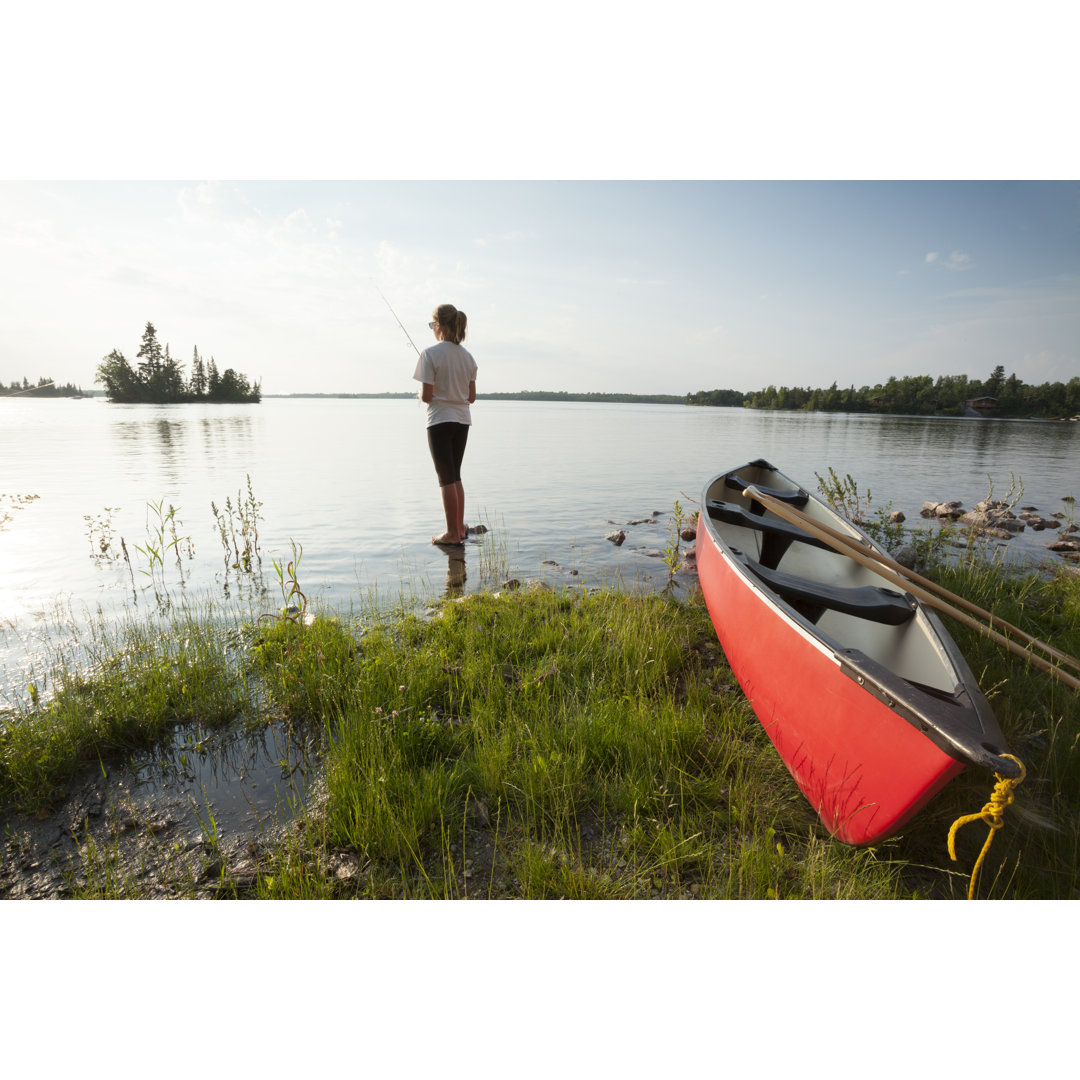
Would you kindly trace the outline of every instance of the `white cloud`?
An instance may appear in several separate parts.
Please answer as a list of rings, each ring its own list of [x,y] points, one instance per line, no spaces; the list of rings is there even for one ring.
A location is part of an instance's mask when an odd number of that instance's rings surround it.
[[[258,211],[253,208],[244,194],[235,187],[229,187],[218,181],[210,181],[191,188],[182,188],[177,195],[177,203],[185,220],[194,221],[248,220],[259,216]]]
[[[288,233],[304,233],[313,232],[315,228],[306,211],[302,208],[291,212],[284,219],[279,227],[281,231]]]
[[[953,251],[944,264],[947,268],[953,270],[968,270],[973,264],[971,256],[965,253]]]
[[[925,257],[925,264],[939,264],[950,270],[959,271],[970,269],[974,264],[971,256],[966,253],[954,250],[948,257],[943,260],[939,252],[930,252]]]

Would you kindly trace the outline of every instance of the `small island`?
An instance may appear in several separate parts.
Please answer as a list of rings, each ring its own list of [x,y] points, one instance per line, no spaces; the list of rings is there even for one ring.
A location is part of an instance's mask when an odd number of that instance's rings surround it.
[[[220,374],[213,356],[207,364],[195,347],[190,379],[185,377],[180,363],[171,357],[168,344],[160,346],[154,324],[147,322],[137,356],[141,362],[134,369],[121,352],[115,349],[103,358],[96,371],[95,383],[104,384],[107,401],[119,403],[148,403],[161,404],[203,402],[258,403],[262,400],[260,385],[230,368]]]

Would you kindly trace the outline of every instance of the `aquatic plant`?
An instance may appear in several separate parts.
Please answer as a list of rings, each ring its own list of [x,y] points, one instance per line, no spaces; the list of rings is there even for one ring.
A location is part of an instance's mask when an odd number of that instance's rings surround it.
[[[300,588],[298,580],[298,572],[304,549],[294,541],[290,540],[293,557],[287,564],[272,558],[272,565],[277,576],[284,605],[278,615],[264,614],[260,616],[260,621],[267,619],[285,620],[294,623],[301,623],[306,619],[308,602],[306,596]]]
[[[224,553],[226,571],[232,569],[248,573],[254,572],[256,562],[261,572],[262,564],[258,530],[262,502],[255,498],[250,475],[247,474],[247,496],[238,489],[235,507],[230,496],[226,497],[223,511],[219,510],[215,502],[211,500],[211,508]]]
[[[0,531],[4,530],[9,522],[15,518],[13,512],[23,509],[31,503],[37,500],[41,496],[34,494],[25,495],[0,493]]]
[[[506,579],[509,564],[508,553],[509,549],[508,536],[504,521],[500,517],[497,523],[493,526],[490,518],[485,515],[484,522],[470,530],[470,535],[480,537],[477,574],[481,582],[488,586],[495,586]],[[465,579],[464,561],[460,560],[456,569],[452,562],[447,579],[449,592],[460,593]],[[456,553],[451,549],[447,549],[452,558]]]
[[[170,504],[166,512],[164,508],[164,499],[147,502],[146,528],[147,536],[145,546],[136,544],[135,549],[148,561],[148,569],[140,568],[140,572],[149,578],[157,599],[161,604],[163,595],[168,598],[165,569],[165,558],[172,551],[177,552],[177,562],[180,572],[181,585],[183,585],[183,571],[179,553],[181,541],[187,540],[190,546],[190,538],[177,535],[177,509]],[[157,592],[160,584],[161,593]]]
[[[122,554],[113,547],[114,532],[112,519],[114,514],[120,511],[121,507],[105,507],[102,514],[95,515],[85,514],[82,519],[86,522],[87,536],[91,550],[90,558],[95,561],[109,561],[120,558]]]
[[[1024,491],[1023,480],[1015,474],[1010,473],[1010,487],[1004,498],[1000,500],[994,500],[994,481],[991,474],[987,474],[988,490],[985,502],[989,504],[997,501],[1010,511],[1022,500]]]
[[[819,491],[829,506],[863,531],[886,550],[893,550],[904,542],[905,530],[902,523],[892,520],[892,503],[871,510],[872,494],[868,486],[864,494],[859,494],[858,485],[849,472],[842,479],[830,465],[827,478],[816,472]]]
[[[665,592],[669,592],[678,587],[676,574],[682,562],[681,547],[681,532],[686,519],[684,511],[678,499],[674,503],[672,515],[669,521],[669,541],[662,558],[668,569],[668,578],[665,588]]]
[[[224,552],[224,561],[227,573],[230,566],[230,556],[231,550],[229,542],[229,527],[231,520],[231,513],[227,516],[220,512],[215,502],[211,499],[211,508]],[[229,508],[231,512],[231,504]]]

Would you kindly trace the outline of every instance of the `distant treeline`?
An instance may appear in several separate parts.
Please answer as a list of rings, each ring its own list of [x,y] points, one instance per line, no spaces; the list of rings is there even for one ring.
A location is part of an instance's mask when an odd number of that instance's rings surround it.
[[[684,400],[687,405],[738,407],[747,404],[751,395],[729,389],[718,389],[687,394]]]
[[[148,321],[137,356],[141,359],[137,369],[133,369],[122,353],[115,349],[98,364],[95,382],[104,384],[108,401],[130,403],[244,402],[257,403],[261,400],[261,390],[257,381],[252,385],[246,377],[229,368],[220,374],[213,356],[206,363],[195,347],[190,378],[185,377],[180,363],[171,357],[167,343],[163,349],[157,339],[156,328]]]
[[[24,377],[21,384],[13,381],[7,388],[0,384],[0,396],[9,396],[16,395],[28,397],[74,397],[87,396],[86,392],[72,384],[56,384],[53,380],[46,378],[40,378],[36,384],[31,383]]]
[[[476,398],[490,400],[512,400],[574,402],[635,403],[682,404],[687,400],[682,395],[640,395],[625,393],[577,393],[550,391],[507,392],[478,393]],[[269,397],[318,398],[407,399],[415,398],[417,393],[395,392],[377,393],[298,393],[286,395],[265,395]]]
[[[304,392],[302,393],[278,394],[268,394],[262,395],[268,398],[298,398],[307,399],[311,398],[346,399],[415,399],[418,395],[414,392],[344,393]]]
[[[743,405],[750,408],[813,411],[885,413],[908,415],[963,415],[966,409],[973,406],[983,414],[1004,417],[1070,417],[1080,414],[1080,375],[1066,382],[1027,385],[1013,373],[1006,377],[1004,366],[998,365],[986,381],[968,379],[966,375],[890,377],[887,382],[858,388],[839,389],[836,382],[826,389],[773,386],[748,394],[727,390],[703,391],[685,396],[688,405]]]
[[[576,402],[683,404],[686,398],[679,395],[641,395],[626,393],[576,393],[553,391],[521,391],[513,392],[478,393],[476,397],[493,400],[510,400]]]

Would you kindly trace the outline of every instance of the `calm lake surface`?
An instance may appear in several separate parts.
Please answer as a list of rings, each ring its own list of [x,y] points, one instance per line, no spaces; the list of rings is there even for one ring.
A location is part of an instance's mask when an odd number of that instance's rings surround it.
[[[423,410],[412,400],[266,399],[258,406],[130,406],[94,400],[0,400],[0,672],[4,697],[35,668],[56,626],[127,613],[153,613],[202,598],[276,612],[283,601],[271,559],[290,560],[292,542],[303,546],[298,578],[312,605],[344,609],[411,597],[423,603],[453,591],[496,586],[508,577],[597,584],[614,580],[662,583],[667,572],[655,553],[666,546],[673,502],[691,509],[709,475],[762,455],[813,492],[830,466],[916,522],[922,501],[960,499],[967,508],[988,494],[990,475],[996,497],[1008,494],[1014,476],[1023,482],[1023,503],[1048,513],[1069,509],[1062,497],[1079,493],[1080,424],[807,414],[677,406],[478,401],[463,471],[469,524],[486,524],[490,531],[452,558],[429,542],[443,527],[437,484],[426,446]],[[227,563],[211,503],[223,520],[248,500],[248,476],[258,508],[262,573],[242,574]],[[160,518],[174,506],[177,544],[156,568],[145,553],[156,541]],[[1043,555],[1052,532],[1026,533],[1012,542],[1011,556]],[[604,538],[616,526],[626,527],[628,541],[619,549]],[[627,525],[659,512],[652,524]],[[123,537],[132,565],[121,557]]]

